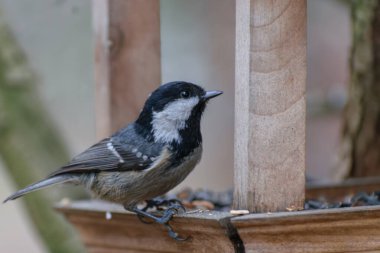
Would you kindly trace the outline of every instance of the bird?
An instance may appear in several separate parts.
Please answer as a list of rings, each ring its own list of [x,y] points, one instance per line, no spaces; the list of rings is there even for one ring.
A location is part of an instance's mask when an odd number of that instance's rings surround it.
[[[84,186],[96,198],[120,204],[127,210],[135,213],[142,217],[146,217],[164,225],[168,230],[169,236],[177,240],[183,240],[173,230],[168,223],[182,206],[174,201],[165,211],[162,216],[158,217],[136,206],[143,201],[153,199],[166,193],[183,181],[200,161],[202,154],[201,118],[209,100],[222,94],[222,91],[215,90],[207,91],[200,86],[189,82],[181,81],[175,81],[161,85],[150,94],[136,120],[95,144],[76,156],[72,160],[43,179],[24,188],[7,197],[4,202],[16,199],[26,194],[46,187],[64,183]]]

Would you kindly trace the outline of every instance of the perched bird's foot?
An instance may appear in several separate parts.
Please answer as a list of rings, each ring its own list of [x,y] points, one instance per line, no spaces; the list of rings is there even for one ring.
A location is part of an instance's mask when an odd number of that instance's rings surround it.
[[[139,209],[135,207],[131,210],[136,213],[138,215],[139,219],[145,223],[147,223],[146,221],[142,219],[142,217],[151,219],[156,222],[160,224],[163,224],[168,230],[169,236],[174,239],[178,241],[184,241],[188,239],[189,237],[185,238],[181,238],[178,234],[178,233],[174,232],[173,228],[170,226],[169,222],[175,214],[178,214],[180,210],[184,210],[184,208],[181,204],[175,203],[171,203],[163,213],[161,217],[154,216],[154,215],[143,210]]]
[[[156,199],[147,200],[146,202],[146,206],[138,210],[145,212],[146,212],[150,209],[154,208],[156,210],[161,212],[164,217],[165,210],[172,208],[173,209],[177,210],[177,214],[181,209],[184,213],[186,210],[181,201],[177,199],[173,199],[155,198]],[[146,224],[150,224],[154,222],[143,219],[147,217],[140,214],[137,214],[137,215],[141,222],[145,223]]]
[[[168,199],[160,198],[156,198],[154,199],[148,200],[146,201],[147,205],[142,209],[140,210],[146,211],[150,208],[155,208],[158,210],[164,210],[168,208],[175,207],[179,205],[183,211],[186,211],[183,205],[180,200],[176,199]]]

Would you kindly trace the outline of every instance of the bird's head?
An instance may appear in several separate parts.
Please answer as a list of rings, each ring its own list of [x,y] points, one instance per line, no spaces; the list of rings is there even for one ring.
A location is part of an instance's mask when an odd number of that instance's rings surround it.
[[[179,81],[167,83],[162,85],[153,92],[146,101],[143,109],[136,121],[140,131],[143,135],[156,142],[169,143],[180,143],[185,139],[192,139],[196,138],[201,142],[200,127],[200,121],[207,102],[212,98],[223,93],[220,91],[205,91],[201,86],[186,82]],[[189,134],[194,136],[184,136]]]

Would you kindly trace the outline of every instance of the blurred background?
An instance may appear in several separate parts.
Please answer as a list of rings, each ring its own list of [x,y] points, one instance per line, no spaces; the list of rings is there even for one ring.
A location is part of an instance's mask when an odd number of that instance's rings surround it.
[[[25,185],[43,177],[73,156],[97,141],[95,132],[94,49],[91,0],[0,0],[0,77],[0,100],[0,155],[0,200],[4,198],[17,189],[17,185]],[[235,26],[235,0],[161,0],[161,36],[162,82],[184,80],[200,84],[206,88],[224,90],[224,96],[210,103],[202,124],[205,148],[202,161],[195,170],[176,190],[186,187],[220,190],[232,189],[233,183],[234,68]],[[349,144],[343,140],[350,131],[350,126],[346,126],[344,108],[349,99],[350,81],[350,64],[353,32],[351,8],[356,1],[320,0],[308,0],[308,68],[307,91],[307,178],[314,181],[329,181],[341,179],[352,174],[349,162],[341,158],[346,152],[354,152]],[[56,202],[64,196],[71,196],[63,187],[49,191],[49,197],[36,194],[0,207],[0,248],[5,252],[49,252],[43,241],[49,237],[48,229],[36,229],[29,218],[38,223],[45,222],[32,213],[45,212],[50,206],[40,211],[38,204],[44,205],[45,201]],[[30,161],[30,169],[22,171],[17,171],[22,159]],[[30,127],[41,129],[41,133],[27,132]],[[16,143],[16,150],[9,150],[10,143]],[[48,139],[38,138],[45,133],[49,133]],[[84,196],[81,192],[74,192],[73,196]],[[372,11],[375,5],[364,7]],[[27,208],[35,211],[27,215]],[[16,98],[20,92],[23,98]],[[69,233],[76,233],[68,227]]]

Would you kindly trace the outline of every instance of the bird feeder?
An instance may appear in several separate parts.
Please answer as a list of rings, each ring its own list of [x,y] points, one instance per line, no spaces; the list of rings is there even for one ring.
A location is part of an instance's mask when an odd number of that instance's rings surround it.
[[[303,211],[305,196],[314,196],[322,192],[328,195],[341,196],[352,190],[374,188],[380,184],[378,179],[367,182],[353,182],[344,184],[315,186],[305,189],[305,129],[306,107],[305,89],[306,85],[306,0],[269,1],[265,0],[236,0],[235,115],[234,209],[248,209],[252,214],[237,216],[222,212],[209,212],[191,213],[175,217],[171,223],[175,231],[183,235],[192,235],[192,240],[178,242],[168,237],[166,229],[158,224],[144,224],[137,219],[135,214],[129,213],[114,205],[106,205],[93,201],[75,202],[57,207],[78,230],[89,252],[95,253],[110,252],[290,252],[374,252],[380,250],[380,207],[362,207],[309,211]],[[149,92],[161,82],[160,61],[160,8],[158,0],[93,0],[93,6],[96,47],[95,55],[97,126],[98,137],[103,137],[135,118]]]

